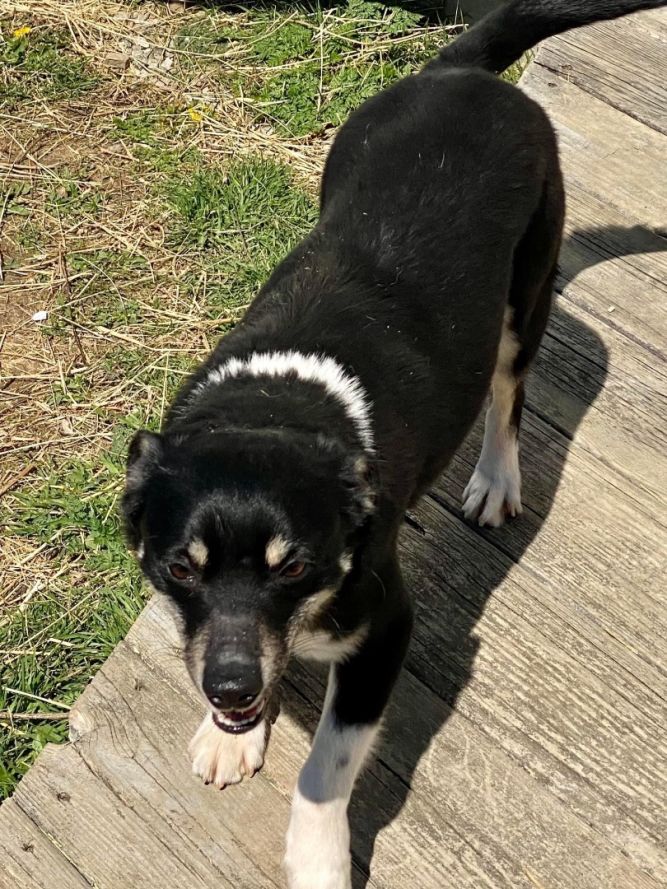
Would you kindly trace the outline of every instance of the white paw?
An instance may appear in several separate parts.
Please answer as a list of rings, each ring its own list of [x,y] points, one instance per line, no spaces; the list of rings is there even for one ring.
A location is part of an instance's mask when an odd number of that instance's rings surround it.
[[[514,517],[522,513],[521,494],[521,478],[517,460],[516,466],[488,469],[478,464],[463,494],[463,511],[465,518],[471,521],[476,519],[480,526],[500,527],[504,522],[507,515]]]
[[[349,850],[349,830],[345,800],[337,799],[330,802],[316,803],[305,799],[297,789],[294,798],[287,838],[287,848],[284,862],[289,889],[351,889],[351,860]]]
[[[213,721],[211,713],[208,713],[189,745],[189,752],[192,759],[193,774],[200,776],[206,783],[212,783],[221,788],[227,785],[239,783],[245,777],[251,777],[262,767],[268,738],[268,728],[264,719],[252,730],[239,734],[231,734],[219,728]]]

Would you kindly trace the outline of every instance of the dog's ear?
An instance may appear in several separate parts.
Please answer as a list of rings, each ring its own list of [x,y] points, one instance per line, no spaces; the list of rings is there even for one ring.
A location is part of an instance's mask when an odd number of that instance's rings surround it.
[[[347,494],[347,503],[344,511],[351,521],[355,529],[360,527],[375,510],[375,467],[371,460],[365,455],[345,460],[341,475],[341,479]]]
[[[160,435],[142,429],[134,435],[129,447],[125,490],[122,502],[122,511],[125,525],[126,535],[131,546],[136,549],[140,541],[139,524],[143,509],[145,488],[147,482],[156,468],[163,453],[163,441]]]

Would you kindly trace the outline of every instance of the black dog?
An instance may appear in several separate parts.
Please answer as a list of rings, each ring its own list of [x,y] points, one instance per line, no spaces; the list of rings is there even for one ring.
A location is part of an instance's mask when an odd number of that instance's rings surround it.
[[[405,512],[437,477],[461,443],[491,390],[482,454],[464,496],[464,515],[494,527],[521,511],[518,437],[525,375],[546,326],[565,209],[555,136],[545,113],[521,91],[494,76],[542,38],[578,25],[662,5],[665,0],[513,0],[455,41],[424,69],[366,102],[340,130],[325,167],[319,224],[278,267],[245,316],[179,392],[161,435],[140,432],[131,445],[124,508],[130,540],[151,583],[174,600],[182,616],[189,670],[212,708],[190,746],[196,773],[222,787],[253,774],[263,762],[276,686],[292,653],[332,663],[324,714],[296,789],[288,837],[286,862],[290,889],[347,889],[351,882],[346,808],[355,779],[373,743],[409,641],[412,609],[396,556],[396,539]]]

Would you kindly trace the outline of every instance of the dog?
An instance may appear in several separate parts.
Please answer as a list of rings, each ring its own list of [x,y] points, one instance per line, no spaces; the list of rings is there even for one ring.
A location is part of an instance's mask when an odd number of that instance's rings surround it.
[[[576,26],[666,4],[661,0],[512,0],[448,45],[418,74],[405,78],[364,103],[338,132],[322,178],[320,218],[314,229],[275,270],[241,321],[184,384],[169,411],[161,434],[139,431],[130,445],[123,509],[129,542],[153,587],[172,598],[181,617],[187,666],[210,708],[190,747],[195,774],[221,788],[253,775],[263,764],[281,677],[292,654],[330,663],[330,677],[321,720],[294,794],[285,860],[289,889],[350,889],[348,803],[357,776],[371,750],[410,638],[413,611],[397,557],[397,537],[405,514],[440,474],[463,441],[491,391],[481,453],[462,500],[465,518],[493,528],[522,512],[518,438],[526,375],[547,325],[564,218],[564,194],[554,131],[544,111],[520,90],[495,76],[542,39]]]

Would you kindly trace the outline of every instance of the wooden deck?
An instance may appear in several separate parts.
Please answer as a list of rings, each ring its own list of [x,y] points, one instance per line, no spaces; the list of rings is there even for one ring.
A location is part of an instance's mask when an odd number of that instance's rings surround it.
[[[415,637],[379,752],[359,783],[351,808],[356,887],[446,889],[651,889],[667,885],[666,572],[667,524],[666,370],[667,242],[658,232],[667,210],[667,14],[652,12],[548,41],[524,77],[522,86],[549,109],[560,134],[569,201],[568,237],[563,249],[556,310],[531,382],[523,435],[525,516],[502,531],[482,532],[461,522],[458,500],[479,448],[479,433],[475,433],[403,534],[404,563],[418,602]],[[202,715],[178,655],[178,641],[164,605],[154,600],[84,694],[72,715],[73,744],[47,749],[0,812],[0,887],[57,889],[162,887],[266,889],[283,886],[280,863],[291,792],[314,728],[323,687],[322,675],[297,665],[291,674],[263,773],[220,794],[192,778],[185,748]]]

